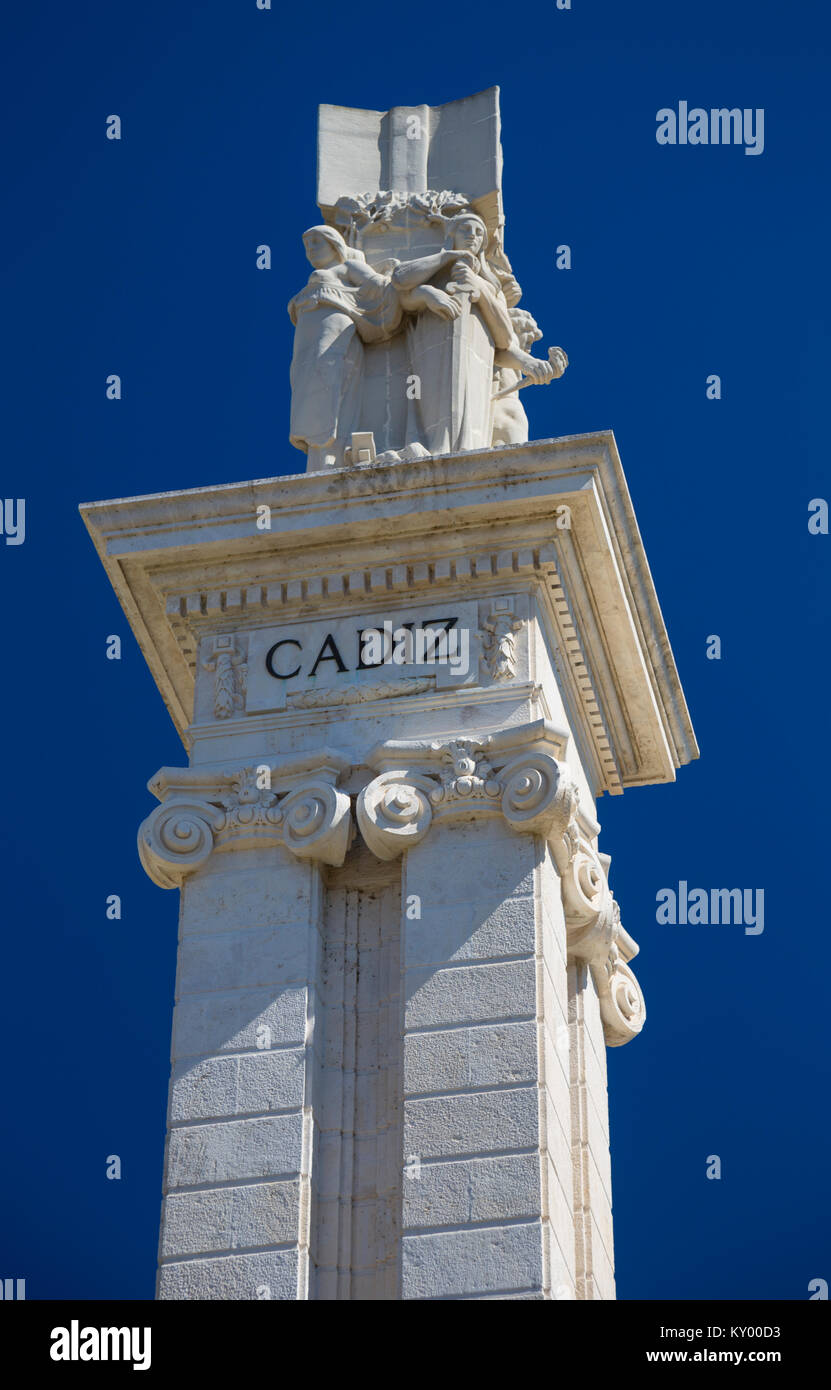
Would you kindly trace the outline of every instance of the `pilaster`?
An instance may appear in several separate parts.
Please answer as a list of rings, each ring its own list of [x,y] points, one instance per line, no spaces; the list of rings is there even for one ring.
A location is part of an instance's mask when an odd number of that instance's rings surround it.
[[[160,887],[181,886],[180,924],[160,1253],[159,1297],[165,1299],[308,1299],[311,1192],[321,1080],[318,1029],[322,974],[323,865],[343,863],[351,831],[349,800],[335,785],[343,761],[329,754],[313,763],[295,760],[231,770],[163,769],[149,784],[162,803],[140,826],[139,849],[144,866]]]
[[[637,1037],[646,1013],[631,964],[637,951],[611,893],[596,813],[601,795],[671,778],[697,751],[613,439],[599,434],[410,463],[380,464],[89,506],[84,515],[189,753],[188,768],[163,768],[149,784],[159,803],[139,831],[139,855],[155,882],[182,893],[159,1297],[390,1300],[614,1298],[606,1049]],[[365,634],[436,631],[458,636],[458,646],[392,654],[399,637],[384,637],[382,655],[366,655]]]
[[[380,772],[357,797],[357,820],[368,846],[383,860],[402,857],[402,1024],[404,1067],[402,1298],[613,1297],[610,1185],[598,1186],[595,1175],[608,1172],[608,1121],[605,1097],[587,1067],[586,1050],[630,1040],[644,1024],[643,1000],[628,964],[638,947],[623,930],[601,861],[588,837],[598,829],[579,812],[579,793],[568,767],[554,756],[564,742],[555,729],[541,721],[480,739],[390,741],[372,751],[367,761]],[[607,1241],[599,1245],[592,1221]]]

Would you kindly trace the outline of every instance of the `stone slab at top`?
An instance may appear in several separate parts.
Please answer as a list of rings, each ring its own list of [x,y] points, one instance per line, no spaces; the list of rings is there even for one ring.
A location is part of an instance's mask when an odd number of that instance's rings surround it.
[[[339,198],[384,190],[414,193],[445,189],[464,194],[493,230],[501,218],[502,155],[500,138],[499,87],[492,87],[482,92],[438,106],[397,106],[386,112],[322,104],[318,110],[317,201],[326,220],[334,221],[334,206]]]
[[[596,792],[674,779],[676,768],[698,756],[697,745],[612,432],[601,432],[415,461],[295,475],[85,504],[79,509],[183,742],[192,721],[198,643],[205,635],[322,618],[445,596],[474,599],[506,585],[529,586],[548,610],[561,652],[563,670],[588,710],[586,735],[601,720],[616,763]],[[271,508],[271,530],[257,529],[257,507]],[[568,508],[569,526],[562,528],[563,507]]]

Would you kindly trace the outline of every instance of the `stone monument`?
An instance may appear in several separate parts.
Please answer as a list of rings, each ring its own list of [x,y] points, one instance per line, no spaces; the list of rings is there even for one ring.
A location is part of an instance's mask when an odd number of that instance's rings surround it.
[[[327,221],[304,232],[304,245],[312,270],[307,284],[288,306],[296,330],[292,372],[291,442],[307,453],[309,471],[361,462],[397,462],[528,440],[528,422],[517,395],[521,385],[547,382],[564,372],[568,360],[561,348],[551,348],[547,362],[534,357],[525,349],[542,336],[530,314],[516,307],[522,294],[503,248],[498,88],[437,108],[398,108],[386,113],[322,106],[319,127],[318,201]]]
[[[608,432],[531,442],[518,390],[562,375],[566,353],[529,354],[540,337],[504,252],[498,89],[443,106],[372,111],[320,108],[317,194],[322,220],[303,235],[312,273],[288,306],[295,328],[290,439],[307,454],[307,473],[87,505],[81,512],[188,753],[188,766],[160,768],[148,785],[157,803],[138,831],[141,862],[159,887],[181,890],[180,928],[158,1289],[160,1299],[614,1299],[606,1050],[638,1035],[646,1013],[631,962],[638,951],[609,888],[609,855],[599,846],[598,797],[666,780],[698,753],[613,436]]]

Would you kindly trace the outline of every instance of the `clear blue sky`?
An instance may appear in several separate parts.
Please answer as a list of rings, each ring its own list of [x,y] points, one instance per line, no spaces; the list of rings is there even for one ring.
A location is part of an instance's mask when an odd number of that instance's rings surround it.
[[[29,1298],[153,1297],[176,942],[177,895],[156,889],[139,868],[134,833],[153,803],[144,785],[160,765],[182,763],[184,752],[76,512],[80,501],[296,472],[304,461],[287,443],[290,328],[284,305],[307,277],[299,233],[315,220],[315,105],[437,104],[501,84],[508,250],[530,311],[572,360],[565,379],[527,402],[536,437],[614,428],[703,755],[670,786],[633,790],[598,807],[624,924],[642,945],[637,969],[650,1013],[642,1038],[609,1054],[619,1297],[806,1299],[811,1278],[829,1278],[826,750],[830,537],[808,535],[808,501],[831,494],[827,448],[828,12],[817,0],[791,7],[770,0],[574,1],[572,11],[536,6],[256,5],[254,0],[35,3],[8,11],[2,105],[6,112],[4,496],[27,498],[26,544],[0,547],[4,599],[3,1010],[2,1277],[26,1277]],[[678,104],[764,108],[766,149],[657,146],[655,113]],[[766,930],[656,924],[655,893],[683,879],[696,886],[764,888]],[[255,271],[255,247],[267,241],[276,253],[271,272]],[[107,634],[123,635],[123,661],[104,660]],[[105,400],[105,377],[123,376],[123,401]],[[105,920],[105,896],[122,895],[123,920]],[[123,1180],[105,1180],[106,1155],[121,1155]],[[123,119],[121,143],[104,139],[109,113]],[[571,245],[573,270],[555,269],[554,248]],[[721,635],[722,661],[705,659],[707,635]],[[709,374],[722,376],[723,399],[705,399]],[[722,1157],[722,1181],[704,1177],[709,1154]]]

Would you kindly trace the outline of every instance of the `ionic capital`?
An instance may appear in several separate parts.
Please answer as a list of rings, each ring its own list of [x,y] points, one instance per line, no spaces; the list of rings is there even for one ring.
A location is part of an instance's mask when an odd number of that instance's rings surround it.
[[[608,1046],[619,1046],[636,1037],[643,1027],[647,1015],[642,991],[636,978],[623,956],[620,944],[614,942],[608,956],[602,963],[592,964],[591,969],[598,995],[605,1040]]]
[[[387,742],[373,751],[368,762],[381,771],[363,790],[357,799],[357,820],[369,848],[381,859],[392,860],[424,839],[433,821],[503,816],[515,831],[562,838],[577,804],[577,791],[568,768],[553,755],[564,746],[564,738],[543,721],[480,739],[457,738],[444,741]]]
[[[643,995],[628,964],[639,948],[621,925],[619,909],[609,889],[606,867],[608,860],[593,847],[591,824],[579,811],[579,792],[568,766],[556,756],[565,751],[566,737],[543,720],[477,740],[461,738],[442,741],[389,741],[374,749],[367,762],[379,773],[358,795],[356,812],[359,828],[370,850],[380,859],[392,860],[422,842],[434,821],[501,816],[515,832],[537,834],[548,842],[559,873],[569,960],[585,962],[590,968],[597,989],[606,1042],[613,1047],[629,1040],[641,1030],[646,1016]]]
[[[628,963],[639,951],[638,945],[622,926],[619,907],[609,888],[607,871],[608,857],[599,855],[585,836],[576,817],[569,826],[563,843],[555,851],[561,876],[561,891],[566,922],[567,953],[570,960],[581,960],[589,964],[597,991],[606,1044],[614,1047],[629,1041],[641,1031],[646,1017],[645,1003],[641,989]]]
[[[336,867],[343,863],[353,831],[349,797],[334,784],[349,765],[346,760],[326,752],[314,760],[295,758],[227,771],[162,768],[148,785],[161,804],[145,819],[138,831],[138,850],[144,868],[153,881],[163,888],[180,887],[186,877],[202,866],[212,853],[242,848],[283,846],[299,859],[313,859]]]

